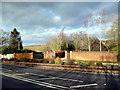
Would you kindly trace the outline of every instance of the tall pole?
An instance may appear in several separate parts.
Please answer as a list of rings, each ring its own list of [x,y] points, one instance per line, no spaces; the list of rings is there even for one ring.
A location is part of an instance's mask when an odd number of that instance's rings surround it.
[[[88,33],[88,46],[90,52],[91,50],[90,45],[90,41],[89,32]],[[89,17],[88,20],[88,30],[86,31],[89,31]]]
[[[101,32],[99,33],[100,35],[100,51],[102,51],[101,44]],[[101,17],[99,17],[100,21],[100,26],[101,24]]]
[[[100,51],[102,51],[101,44],[101,39],[100,42]],[[100,40],[101,38],[101,32],[100,34]]]

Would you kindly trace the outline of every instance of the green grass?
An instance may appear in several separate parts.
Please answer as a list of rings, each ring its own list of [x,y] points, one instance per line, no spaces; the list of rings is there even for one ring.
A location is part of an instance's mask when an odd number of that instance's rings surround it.
[[[88,63],[92,61],[92,62],[96,62],[109,63],[120,63],[120,62],[108,61],[98,61],[86,60],[74,60],[77,62],[83,62]]]

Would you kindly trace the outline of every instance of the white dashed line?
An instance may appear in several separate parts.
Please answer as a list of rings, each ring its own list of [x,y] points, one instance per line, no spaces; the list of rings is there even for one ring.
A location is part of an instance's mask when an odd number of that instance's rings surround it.
[[[91,84],[83,85],[71,86],[69,87],[72,88],[76,88],[89,86],[94,86],[98,85],[96,82],[95,84]]]
[[[40,80],[51,79],[56,79],[54,78],[41,78],[43,79],[38,79],[36,80]]]
[[[18,75],[27,75],[25,74],[14,74],[15,76]]]
[[[57,79],[66,80],[77,82],[84,82],[82,81],[72,79],[60,78],[59,77],[47,76],[49,77]],[[38,76],[46,76],[44,75],[40,75],[32,73],[30,73],[30,74]]]
[[[13,78],[23,81],[29,82],[35,84],[47,87],[51,88],[60,89],[69,89],[69,88],[62,86],[48,83],[44,82],[42,82],[30,79],[18,76],[17,76],[10,74],[6,73],[2,73],[2,75]]]
[[[95,86],[98,85],[97,83],[93,84],[80,85],[67,87],[62,86],[53,84],[40,81],[36,81],[39,80],[40,80],[49,79],[47,80],[52,79],[56,79],[65,80],[77,82],[84,82],[82,81],[71,79],[61,78],[59,77],[47,76],[49,78],[44,77],[46,78],[42,78],[35,80],[20,76],[18,75],[26,75],[26,74],[38,76],[44,76],[46,75],[42,75],[31,73],[26,73],[28,72],[24,73],[18,74],[20,73],[16,74],[18,73],[14,74],[4,73],[2,73],[2,75],[16,79],[27,82],[35,84],[42,86],[43,86],[56,89],[71,89],[83,87]],[[15,71],[18,72],[18,70]]]

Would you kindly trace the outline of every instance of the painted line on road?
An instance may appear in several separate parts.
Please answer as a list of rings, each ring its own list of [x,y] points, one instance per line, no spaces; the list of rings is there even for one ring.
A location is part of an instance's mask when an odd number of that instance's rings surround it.
[[[14,74],[15,76],[20,75],[27,75],[25,74]]]
[[[98,85],[96,82],[95,84],[91,84],[83,85],[71,86],[70,87],[70,88],[74,88],[85,87],[90,86],[94,86]]]
[[[30,79],[18,76],[17,76],[10,74],[6,73],[2,73],[2,75],[13,78],[23,81],[28,82],[39,85],[51,88],[60,89],[69,89],[69,88],[62,86],[48,83],[44,82],[42,82]]]
[[[59,77],[47,76],[55,79],[67,80],[77,82],[84,82],[82,81],[72,79],[60,78]],[[30,74],[38,76],[46,76],[44,75],[40,75],[32,73],[30,73]]]
[[[12,71],[13,70],[2,68],[1,67],[0,69],[2,69],[2,72],[4,70],[8,71]]]
[[[56,79],[54,78],[41,78],[43,79],[38,79],[36,80],[40,80],[51,79]]]

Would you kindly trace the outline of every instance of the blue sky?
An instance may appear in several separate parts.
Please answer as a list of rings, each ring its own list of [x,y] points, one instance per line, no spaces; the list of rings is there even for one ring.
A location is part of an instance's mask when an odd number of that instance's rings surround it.
[[[53,35],[53,36],[58,32],[65,26],[65,28],[64,32],[68,35],[72,33],[81,31],[87,32],[87,29],[83,28],[84,22],[85,21],[87,20],[87,17],[89,13],[92,13],[93,15],[94,16],[98,14],[104,9],[105,9],[105,13],[104,18],[106,18],[113,14],[117,14],[118,9],[117,2],[73,2],[75,3],[71,2],[3,2],[2,5],[2,29],[9,32],[13,30],[13,28],[17,28],[17,29],[21,34],[22,39],[23,43],[24,46],[38,44],[44,44],[49,40],[49,36]],[[97,36],[98,32],[101,32],[104,36],[104,30],[102,31],[95,25],[90,27],[89,32],[90,35]]]

